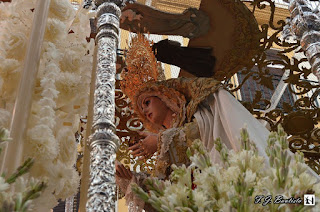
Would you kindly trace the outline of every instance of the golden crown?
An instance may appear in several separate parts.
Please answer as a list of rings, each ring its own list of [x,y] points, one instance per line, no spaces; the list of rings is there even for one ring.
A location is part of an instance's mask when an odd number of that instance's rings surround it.
[[[126,68],[122,71],[121,76],[122,79],[120,83],[121,88],[124,94],[128,96],[132,100],[135,95],[144,83],[151,81],[164,80],[164,74],[161,68],[160,64],[158,64],[152,49],[153,42],[150,42],[144,35],[139,33],[139,34],[131,39],[131,42],[128,50],[125,55]]]

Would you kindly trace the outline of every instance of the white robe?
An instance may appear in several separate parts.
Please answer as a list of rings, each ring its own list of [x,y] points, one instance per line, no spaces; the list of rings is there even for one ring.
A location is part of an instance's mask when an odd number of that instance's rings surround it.
[[[267,144],[267,140],[270,132],[238,101],[228,92],[223,89],[221,89],[206,98],[198,107],[197,111],[194,115],[198,123],[201,139],[209,152],[213,163],[221,163],[219,152],[213,147],[214,140],[220,137],[222,142],[230,149],[237,151],[240,149],[240,144],[239,140],[240,136],[240,129],[246,127],[250,138],[255,144],[261,156],[265,157],[267,166],[269,165],[269,161],[265,151]],[[320,177],[309,167],[308,171],[312,176],[316,177],[318,182],[320,181]]]

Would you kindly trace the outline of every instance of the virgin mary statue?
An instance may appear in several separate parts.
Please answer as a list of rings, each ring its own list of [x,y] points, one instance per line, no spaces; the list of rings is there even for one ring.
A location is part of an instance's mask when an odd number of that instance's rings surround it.
[[[222,88],[222,84],[213,78],[182,78],[163,80],[163,74],[161,74],[149,43],[143,35],[139,35],[132,40],[132,44],[126,56],[127,69],[122,74],[122,80],[121,84],[123,92],[131,99],[134,111],[139,115],[147,131],[141,134],[146,138],[129,148],[134,156],[148,157],[157,151],[157,156],[155,168],[153,175],[159,178],[166,179],[171,172],[170,168],[173,163],[178,166],[184,164],[188,165],[189,161],[185,152],[195,139],[200,138],[209,153],[213,163],[221,163],[220,157],[214,146],[214,140],[218,138],[230,149],[237,151],[240,149],[240,129],[245,126],[251,138],[255,143],[260,155],[266,158],[266,166],[268,166],[268,158],[265,151],[269,131],[227,91]],[[119,163],[116,167],[118,184],[125,197],[131,211],[141,211],[145,206],[142,200],[137,199],[131,191],[130,183],[136,183],[144,189],[143,179],[147,176],[143,173],[133,173]],[[310,169],[311,173],[319,179],[316,173]]]

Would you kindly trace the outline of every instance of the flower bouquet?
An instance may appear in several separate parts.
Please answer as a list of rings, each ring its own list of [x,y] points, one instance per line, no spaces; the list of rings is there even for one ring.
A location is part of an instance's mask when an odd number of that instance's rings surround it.
[[[200,140],[195,140],[191,148],[186,152],[191,161],[191,165],[187,167],[184,165],[180,167],[172,166],[173,171],[170,176],[169,180],[163,181],[153,178],[148,178],[146,181],[147,192],[135,185],[132,190],[142,199],[158,211],[164,212],[171,211],[239,211],[243,212],[260,211],[320,211],[317,197],[320,195],[319,183],[316,183],[316,179],[307,172],[307,166],[304,162],[303,153],[298,153],[292,154],[288,148],[287,136],[280,125],[277,132],[271,132],[267,141],[268,145],[266,152],[269,158],[269,163],[261,156],[259,156],[255,145],[249,138],[247,131],[244,129],[241,130],[241,143],[242,149],[238,152],[230,151],[218,138],[215,142],[215,147],[220,154],[222,162],[221,164],[212,164],[208,153]],[[304,204],[304,194],[315,195],[315,206],[309,206]]]

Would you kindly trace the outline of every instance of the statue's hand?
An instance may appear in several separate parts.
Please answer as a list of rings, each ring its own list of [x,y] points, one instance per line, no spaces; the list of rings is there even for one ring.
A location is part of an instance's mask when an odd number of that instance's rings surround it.
[[[131,154],[136,157],[138,156],[142,156],[142,159],[147,158],[153,155],[157,150],[157,148],[158,134],[156,134],[148,132],[139,132],[140,135],[145,137],[143,140],[136,144],[130,147],[129,146],[129,150],[133,150]]]
[[[119,162],[117,163],[116,164],[116,175],[121,178],[124,178],[129,180],[131,179],[133,174],[132,173],[129,169],[125,168],[124,165]]]

